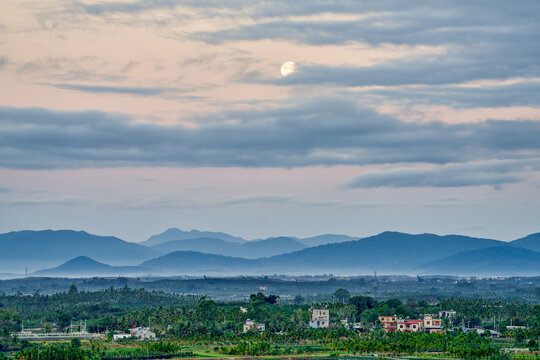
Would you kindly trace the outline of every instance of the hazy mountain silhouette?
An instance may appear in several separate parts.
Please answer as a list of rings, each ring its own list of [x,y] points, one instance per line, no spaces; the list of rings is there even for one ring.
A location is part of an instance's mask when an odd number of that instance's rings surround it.
[[[249,258],[253,258],[267,257],[291,252],[306,248],[304,244],[287,237],[281,237],[277,238],[272,238],[264,240],[250,241],[240,244],[212,238],[204,238],[181,240],[176,240],[152,246],[153,249],[165,254],[176,251],[192,251],[210,254]]]
[[[132,265],[160,255],[158,251],[133,243],[127,242],[113,236],[97,236],[81,231],[62,230],[58,231],[48,230],[41,231],[20,231],[0,234],[0,271],[24,273],[27,266],[30,271],[51,267],[82,255],[114,265]]]
[[[422,274],[453,275],[471,275],[494,276],[508,276],[525,275],[536,276],[540,274],[540,253],[523,248],[512,246],[497,246],[499,247],[486,248],[460,252],[458,254],[418,266],[415,270]]]
[[[240,245],[239,250],[236,254],[230,254],[236,256],[253,258],[260,257],[270,257],[275,255],[288,253],[307,248],[306,245],[294,239],[287,237],[276,237],[264,240],[250,241]]]
[[[165,254],[177,251],[193,251],[212,254],[223,254],[229,251],[231,247],[235,248],[241,244],[233,243],[220,239],[203,237],[202,238],[179,240],[173,240],[151,246],[151,248],[164,254]]]
[[[146,262],[140,265],[151,268],[155,267],[165,272],[168,270],[178,275],[184,271],[190,273],[199,272],[250,273],[310,274],[333,273],[356,274],[365,274],[374,272],[390,274],[408,273],[414,268],[424,263],[442,258],[472,249],[488,248],[505,244],[500,241],[453,235],[441,236],[430,234],[413,235],[394,232],[387,232],[367,238],[353,241],[323,245],[272,257],[246,261],[242,258],[186,252],[175,252]]]
[[[112,276],[139,276],[151,273],[155,275],[160,273],[155,269],[145,269],[144,267],[134,266],[111,266],[94,260],[85,256],[79,256],[57,267],[38,271],[32,274],[34,276],[70,277]]]
[[[327,244],[344,242],[358,240],[358,237],[351,237],[346,235],[332,234],[324,234],[320,235],[306,238],[296,239],[300,242],[309,247],[312,247]]]
[[[534,233],[522,238],[513,241],[509,244],[535,251],[540,252],[540,233]]]
[[[151,236],[148,240],[140,243],[142,245],[151,246],[175,240],[183,240],[203,238],[208,238],[219,239],[230,242],[235,243],[244,243],[246,240],[242,238],[234,236],[221,232],[200,231],[198,230],[184,231],[180,229],[176,228],[170,228],[162,233],[155,235]]]
[[[230,275],[249,272],[259,267],[259,260],[254,260],[242,258],[224,256],[220,255],[204,254],[199,252],[187,251],[177,251],[142,263],[141,267],[156,269],[164,273],[172,275],[189,274],[209,274]]]
[[[287,254],[275,256],[264,261],[273,268],[294,272],[301,270],[311,273],[332,272],[355,272],[370,273],[374,271],[383,274],[400,274],[407,273],[414,267],[427,262],[449,256],[467,250],[497,246],[505,243],[500,241],[456,235],[439,236],[434,234],[424,234],[414,235],[396,232],[385,232],[377,235],[353,241],[318,246]]]
[[[418,272],[461,275],[496,274],[538,275],[540,270],[535,265],[540,253],[520,247],[517,245],[535,246],[537,233],[510,243],[493,240],[457,235],[440,236],[433,234],[422,234],[414,235],[396,232],[387,232],[357,240],[316,246],[272,256],[272,252],[285,251],[304,246],[294,239],[283,237],[241,243],[231,243],[221,239],[207,238],[172,241],[149,248],[110,237],[100,237],[83,232],[65,231],[24,231],[0,235],[0,263],[9,265],[2,271],[24,273],[24,268],[20,265],[32,262],[39,263],[42,269],[55,266],[75,257],[82,255],[113,265],[132,265],[141,264],[149,273],[174,275],[189,274],[235,275],[242,274],[321,274],[326,273],[349,274],[370,274],[376,271],[381,274],[414,274]],[[74,273],[88,271],[89,263],[79,260],[69,264]],[[118,269],[102,268],[115,274]],[[240,257],[249,257],[261,256],[257,260]],[[160,255],[179,248],[183,251],[174,251],[165,255]],[[17,264],[21,270],[13,268],[11,264]],[[203,251],[216,253],[206,255]],[[69,271],[64,266],[61,271]]]

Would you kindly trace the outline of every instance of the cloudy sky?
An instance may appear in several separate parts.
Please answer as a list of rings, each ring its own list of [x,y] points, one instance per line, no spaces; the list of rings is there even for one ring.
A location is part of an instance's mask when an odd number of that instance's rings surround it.
[[[540,230],[540,1],[351,1],[163,0],[146,1],[2,0],[0,8],[0,232],[27,229],[77,229],[138,242],[167,228],[218,230],[249,238],[283,235],[308,236],[320,233],[341,233],[360,237],[388,230],[416,233],[463,234],[509,240]],[[297,63],[297,71],[283,78],[279,69],[285,60]]]

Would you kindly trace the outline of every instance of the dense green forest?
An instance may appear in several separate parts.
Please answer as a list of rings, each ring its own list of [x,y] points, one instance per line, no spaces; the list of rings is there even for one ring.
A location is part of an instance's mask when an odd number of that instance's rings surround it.
[[[70,358],[107,358],[112,350],[105,351],[114,332],[122,333],[135,326],[151,327],[159,336],[159,341],[150,343],[155,354],[192,354],[193,346],[207,345],[216,353],[227,355],[261,355],[306,354],[319,352],[356,354],[369,353],[409,354],[439,352],[461,358],[482,358],[500,355],[500,347],[487,335],[474,332],[464,333],[463,328],[481,326],[485,329],[495,329],[511,340],[513,346],[537,349],[540,332],[540,306],[525,302],[507,302],[494,300],[449,298],[431,302],[410,298],[404,301],[397,299],[379,299],[370,296],[354,295],[341,288],[331,294],[331,302],[309,303],[300,294],[285,302],[275,295],[253,294],[245,301],[215,301],[205,296],[177,295],[141,289],[114,288],[98,291],[81,291],[73,284],[68,291],[51,295],[31,294],[0,295],[0,349],[19,349],[15,352],[2,353],[27,359],[36,358],[39,349],[41,358],[62,358],[66,352],[73,352]],[[397,315],[404,318],[417,318],[422,315],[450,309],[456,311],[456,316],[442,321],[446,334],[426,334],[386,333],[382,331],[378,315]],[[85,323],[89,332],[102,333],[107,340],[86,342],[79,344],[47,344],[23,341],[12,335],[23,328],[39,328],[41,332],[68,331],[72,323]],[[333,326],[328,329],[309,329],[310,308],[328,307]],[[266,324],[266,331],[242,333],[242,326],[248,318]],[[137,344],[129,356],[143,356],[151,347]],[[344,325],[346,319],[347,324],[358,324],[356,330]],[[507,329],[510,325],[523,326],[523,329]]]

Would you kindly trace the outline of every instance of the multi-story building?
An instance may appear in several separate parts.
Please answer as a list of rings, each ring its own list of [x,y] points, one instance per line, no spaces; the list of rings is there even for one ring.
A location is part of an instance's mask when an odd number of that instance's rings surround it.
[[[423,324],[423,320],[413,319],[408,319],[404,320],[402,319],[398,319],[397,324],[397,330],[399,331],[412,333],[410,332],[419,332],[424,330]]]
[[[424,314],[423,319],[423,326],[426,332],[430,333],[435,332],[442,332],[442,320],[438,318],[437,319],[435,315],[428,314]]]
[[[379,320],[381,323],[385,332],[393,332],[397,330],[397,323],[398,319],[396,315],[392,315],[394,316],[379,316]]]
[[[329,328],[330,324],[329,311],[328,309],[312,309],[312,319],[310,322],[310,327],[313,328]]]

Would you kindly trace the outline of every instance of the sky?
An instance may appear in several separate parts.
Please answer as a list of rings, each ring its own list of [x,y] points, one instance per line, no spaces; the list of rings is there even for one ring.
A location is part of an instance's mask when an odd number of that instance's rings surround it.
[[[367,236],[389,230],[413,233],[461,234],[509,241],[540,230],[540,3],[536,0],[508,1],[348,1],[170,0],[64,1],[4,0],[0,2],[0,233],[26,229],[72,229],[139,242],[170,227],[228,232],[249,239],[286,235],[301,237],[327,233]],[[286,60],[296,63],[296,71],[283,77],[279,69]]]

